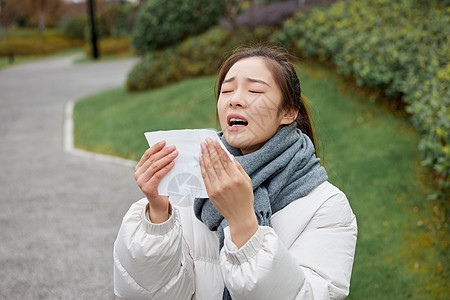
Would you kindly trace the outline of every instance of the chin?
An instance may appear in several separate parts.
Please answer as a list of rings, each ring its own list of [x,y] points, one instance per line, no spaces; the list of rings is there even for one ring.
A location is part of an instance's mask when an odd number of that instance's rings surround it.
[[[259,143],[258,142],[255,138],[254,134],[247,134],[250,132],[244,133],[246,132],[225,132],[224,136],[226,140],[229,145],[235,148],[241,149],[242,152],[246,152],[243,149],[259,148],[255,145]]]
[[[224,134],[224,136],[226,140],[229,145],[236,148],[240,148],[245,147],[246,141],[248,144],[248,140],[249,140],[244,132],[229,131],[225,131]]]

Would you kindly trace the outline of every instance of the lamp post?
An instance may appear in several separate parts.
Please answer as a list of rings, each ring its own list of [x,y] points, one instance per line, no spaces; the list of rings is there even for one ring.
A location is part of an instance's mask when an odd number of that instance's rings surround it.
[[[88,0],[88,10],[90,22],[91,26],[90,25],[91,33],[91,34],[92,54],[94,59],[98,59],[99,57],[98,49],[97,44],[97,35],[95,25],[95,12],[94,8],[95,5],[94,0]]]

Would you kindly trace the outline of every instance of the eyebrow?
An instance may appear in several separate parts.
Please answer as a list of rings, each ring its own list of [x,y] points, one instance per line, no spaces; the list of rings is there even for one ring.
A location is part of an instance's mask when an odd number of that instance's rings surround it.
[[[264,84],[270,87],[271,87],[268,83],[263,80],[254,78],[247,77],[246,80],[250,82],[252,82]],[[234,76],[227,79],[225,79],[222,83],[222,84],[225,83],[231,82],[235,80]]]

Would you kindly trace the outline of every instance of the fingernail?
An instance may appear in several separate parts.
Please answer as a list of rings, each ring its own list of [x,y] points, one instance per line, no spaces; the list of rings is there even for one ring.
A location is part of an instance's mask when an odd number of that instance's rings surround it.
[[[171,156],[177,156],[178,155],[178,151],[173,151],[171,154]]]
[[[176,147],[173,145],[170,146],[166,148],[167,150],[167,151],[171,152],[171,151],[175,150]]]
[[[204,142],[201,142],[200,145],[202,150],[205,150],[206,147]]]
[[[166,142],[163,140],[161,141],[159,141],[158,144],[157,142],[155,146],[161,146]]]
[[[206,137],[206,141],[209,145],[212,141],[212,139],[208,137],[207,139]]]

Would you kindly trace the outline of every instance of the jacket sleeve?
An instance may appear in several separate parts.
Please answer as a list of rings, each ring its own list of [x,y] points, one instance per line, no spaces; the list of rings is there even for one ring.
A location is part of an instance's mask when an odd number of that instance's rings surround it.
[[[231,295],[234,300],[243,299],[343,299],[348,295],[356,243],[357,229],[356,220],[344,194],[338,194],[325,201],[316,212],[306,227],[288,249],[281,241],[272,228],[260,226],[258,230],[243,247],[239,249],[232,243],[229,228],[225,228],[225,242],[220,256],[222,272],[225,283]]]
[[[147,202],[145,198],[133,204],[123,219],[118,235],[114,244],[114,291],[117,296],[129,299],[191,299],[194,292],[193,264],[182,236],[182,229],[178,211],[174,206],[169,220],[161,224],[152,224],[145,215]]]

